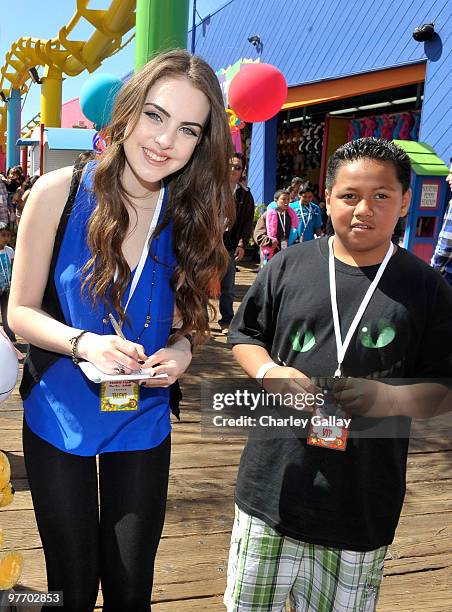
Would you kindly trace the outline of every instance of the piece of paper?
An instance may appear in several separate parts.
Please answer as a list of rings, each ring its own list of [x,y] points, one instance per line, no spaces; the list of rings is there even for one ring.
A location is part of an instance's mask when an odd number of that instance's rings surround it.
[[[168,378],[167,374],[150,375],[148,370],[144,370],[140,372],[129,374],[120,374],[110,375],[103,372],[90,362],[86,361],[79,363],[79,367],[87,378],[93,382],[98,383],[109,381],[134,380],[139,380],[163,378]]]

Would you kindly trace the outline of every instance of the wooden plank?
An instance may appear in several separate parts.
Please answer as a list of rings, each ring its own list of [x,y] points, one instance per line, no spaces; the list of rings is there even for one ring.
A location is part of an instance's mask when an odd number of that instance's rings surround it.
[[[162,603],[157,603],[152,606],[152,610],[156,612],[201,612],[224,612],[225,608],[221,596],[217,597],[209,597],[177,601],[166,602]]]
[[[238,464],[244,443],[230,442],[226,439],[224,445],[216,444],[200,444],[196,443],[182,444],[175,444],[172,449],[172,469],[185,469],[203,466],[208,467],[218,467]],[[452,451],[440,451],[433,453],[413,454],[408,457],[407,483],[428,482],[446,480],[450,478],[450,467],[452,463]],[[25,478],[26,476],[22,452],[7,453],[10,460],[13,479]]]
[[[171,539],[192,536],[204,538],[206,534],[229,534],[233,519],[233,497],[201,498],[197,500],[169,500],[163,537]],[[397,530],[395,542],[389,548],[389,558],[395,560],[425,557],[449,553],[452,536],[452,512],[441,512],[434,515],[434,521],[423,515],[402,516]],[[2,511],[0,523],[5,532],[6,539],[5,546],[19,549],[28,548],[28,542],[24,540],[30,530],[36,529],[33,510]],[[36,545],[33,539],[31,546]]]
[[[222,466],[220,472],[217,468],[207,467],[191,468],[170,471],[169,500],[196,500],[202,497],[224,497],[226,501],[233,498],[237,473],[237,465]],[[430,515],[449,511],[452,507],[452,479],[424,483],[421,489],[416,483],[408,483],[403,510],[403,516],[418,515]],[[16,491],[14,501],[12,505],[0,511],[4,512],[28,509],[33,509],[31,496],[26,479],[12,479]]]
[[[408,456],[407,467],[407,482],[426,482],[436,480],[445,480],[450,478],[450,467],[452,464],[452,451],[440,451],[433,453],[412,454]]]
[[[210,535],[203,538],[185,538],[177,543],[173,540],[162,540],[157,559],[153,601],[173,602],[216,595],[221,596],[225,588],[229,535]],[[418,595],[417,582],[427,576],[434,582],[436,588],[441,594],[442,603],[446,594],[451,597],[449,586],[451,563],[451,554],[443,558],[442,564],[439,555],[415,564],[407,563],[397,571],[392,568],[389,560],[386,565],[379,610],[391,610],[389,603],[404,602],[406,597],[394,598],[394,593],[400,590],[400,579],[403,579],[403,596],[407,593],[414,597]],[[24,570],[20,583],[24,587],[45,590],[45,573],[42,569],[43,559],[42,550],[24,550]],[[182,544],[189,553],[183,556],[176,554]],[[429,606],[424,608],[419,607],[412,610],[430,610]],[[97,602],[101,602],[101,594]]]
[[[162,540],[158,552],[154,582],[153,601],[183,600],[196,597],[205,597],[213,595],[220,595],[224,592],[226,577],[227,557],[230,538],[229,534],[213,534],[202,538],[198,536],[185,538],[176,542],[170,539]],[[44,556],[41,549],[26,549],[21,551],[24,558],[24,569],[19,583],[22,588],[45,590],[46,586],[45,565]],[[187,553],[183,555],[177,554],[182,543]],[[102,601],[99,595],[98,602]]]
[[[447,552],[444,554],[435,554],[431,555],[398,559],[392,559],[387,557],[385,563],[384,576],[408,574],[448,568],[452,571],[452,552]]]
[[[195,534],[202,535],[208,533],[229,532],[232,526],[234,501],[231,495],[230,497],[208,498],[202,498],[195,500],[168,500],[164,534],[171,537],[178,536],[185,536]],[[19,539],[18,549],[24,545],[20,543],[21,530],[36,529],[36,524],[33,510],[6,510],[0,514],[0,525],[5,531],[16,530],[16,534]]]
[[[174,445],[172,449],[171,466],[172,470],[192,468],[203,466],[208,467],[216,467],[220,469],[224,466],[238,465],[243,447],[242,443],[225,442],[223,445],[217,444],[210,445],[193,443],[187,444]],[[14,481],[26,478],[26,473],[24,460],[22,452],[7,452],[9,462],[10,460],[13,485]]]
[[[244,445],[246,440],[243,436],[225,436],[219,434],[215,436],[206,436],[202,434],[199,419],[188,422],[182,422],[173,424],[172,439],[172,445],[185,444],[190,443],[200,445],[223,444],[226,442]],[[11,428],[2,430],[0,426],[0,448],[5,452],[22,452],[22,433],[21,428]]]
[[[448,612],[452,610],[451,567],[445,569],[392,576],[388,576],[383,580],[377,612]]]
[[[416,481],[408,482],[403,509],[403,514],[406,516],[414,514],[420,514],[427,515],[439,512],[448,511],[452,509],[452,479],[444,480],[428,482],[423,483],[421,488]]]
[[[223,497],[227,500],[233,498],[237,473],[237,466],[224,466],[220,470],[211,467],[191,468],[184,470],[171,470],[169,482],[169,501],[186,501],[191,499],[195,501],[202,497],[207,499],[211,497]],[[4,509],[0,510],[0,524],[2,513],[33,508],[31,496],[26,479],[14,479],[13,484],[16,491],[13,504]]]

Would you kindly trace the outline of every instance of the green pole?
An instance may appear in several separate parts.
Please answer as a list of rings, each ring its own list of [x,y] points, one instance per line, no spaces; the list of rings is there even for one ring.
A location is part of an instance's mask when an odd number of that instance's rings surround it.
[[[175,48],[187,48],[187,35],[189,12],[189,0],[137,0],[136,17],[135,72],[139,71],[149,60],[151,56],[157,52]]]

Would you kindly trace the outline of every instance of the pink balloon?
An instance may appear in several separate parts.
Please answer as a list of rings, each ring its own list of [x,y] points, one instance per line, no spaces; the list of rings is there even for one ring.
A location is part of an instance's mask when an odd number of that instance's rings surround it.
[[[270,119],[279,112],[287,97],[287,84],[284,76],[274,65],[258,63],[243,65],[241,69],[231,81],[228,97],[229,105],[240,119],[247,122],[261,122]]]

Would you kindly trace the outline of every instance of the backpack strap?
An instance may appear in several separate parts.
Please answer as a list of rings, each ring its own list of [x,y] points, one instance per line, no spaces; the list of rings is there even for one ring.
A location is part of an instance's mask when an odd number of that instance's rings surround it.
[[[68,197],[62,213],[56,233],[53,252],[51,260],[47,282],[42,301],[42,309],[52,317],[62,323],[66,323],[62,309],[59,300],[54,281],[55,268],[68,221],[70,217],[78,191],[82,174],[81,168],[76,164],[74,167]],[[24,365],[23,376],[20,388],[20,393],[23,400],[27,398],[35,384],[39,382],[42,376],[48,369],[52,365],[61,357],[61,354],[44,349],[30,344],[29,349]]]

